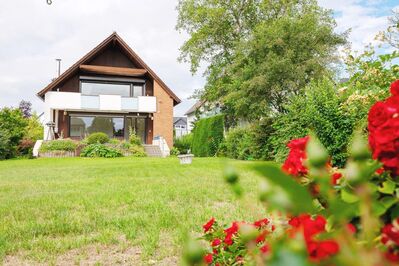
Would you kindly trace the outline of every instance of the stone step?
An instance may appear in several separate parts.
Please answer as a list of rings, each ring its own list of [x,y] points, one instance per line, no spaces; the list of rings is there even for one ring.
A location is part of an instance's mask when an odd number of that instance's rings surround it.
[[[162,153],[160,147],[156,145],[143,145],[144,149],[147,154],[147,156],[152,157],[162,157]]]

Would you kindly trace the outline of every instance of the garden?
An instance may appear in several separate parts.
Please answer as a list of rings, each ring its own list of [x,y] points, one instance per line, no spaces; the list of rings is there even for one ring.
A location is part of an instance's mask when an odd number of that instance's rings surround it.
[[[334,14],[320,6],[317,1],[215,1],[181,0],[178,4],[177,30],[185,32],[188,38],[180,48],[180,61],[189,63],[193,74],[204,68],[205,86],[193,95],[203,102],[217,103],[221,112],[204,118],[199,112],[191,133],[175,139],[170,158],[148,158],[139,139],[132,130],[128,141],[113,139],[102,133],[94,132],[81,141],[62,139],[44,142],[39,152],[40,157],[75,157],[30,159],[34,142],[40,138],[43,130],[37,115],[31,113],[29,102],[22,102],[18,108],[4,108],[0,110],[0,160],[0,204],[0,259],[9,265],[41,263],[60,264],[89,264],[214,265],[398,265],[399,258],[399,11],[393,11],[388,28],[377,35],[375,41],[358,52],[351,49],[347,32],[338,32]],[[180,165],[176,155],[190,153],[196,155],[191,165]]]

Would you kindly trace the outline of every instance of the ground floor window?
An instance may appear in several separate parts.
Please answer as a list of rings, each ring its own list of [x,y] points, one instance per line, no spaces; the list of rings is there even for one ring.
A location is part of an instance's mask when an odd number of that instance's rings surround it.
[[[145,122],[145,117],[116,116],[96,115],[71,115],[69,124],[70,128],[69,132],[70,137],[75,137],[84,138],[90,134],[96,132],[102,132],[106,134],[111,138],[128,138],[130,131],[134,131],[142,140],[145,144],[146,131]]]

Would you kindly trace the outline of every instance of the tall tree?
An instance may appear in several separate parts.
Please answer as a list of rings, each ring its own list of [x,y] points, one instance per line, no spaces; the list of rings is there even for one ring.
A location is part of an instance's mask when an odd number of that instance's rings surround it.
[[[335,53],[339,45],[344,44],[346,39],[344,34],[338,34],[334,32],[336,25],[331,12],[319,7],[316,0],[261,0],[257,1],[197,0],[181,0],[179,4],[179,19],[178,28],[184,29],[189,33],[190,37],[181,48],[181,58],[185,59],[191,63],[192,71],[196,71],[201,62],[209,64],[206,72],[207,82],[201,95],[205,100],[222,102],[226,112],[231,113],[236,117],[243,117],[251,119],[256,119],[270,114],[270,111],[284,112],[283,104],[291,95],[300,93],[309,82],[314,79],[319,79],[330,72],[332,63],[336,61]],[[232,14],[238,14],[242,18],[234,20]],[[242,23],[233,23],[238,20]],[[222,18],[218,21],[215,17]]]

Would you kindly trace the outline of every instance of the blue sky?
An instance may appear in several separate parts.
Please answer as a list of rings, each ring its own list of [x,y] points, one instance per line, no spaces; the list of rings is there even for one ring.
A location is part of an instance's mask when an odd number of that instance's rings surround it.
[[[187,99],[194,91],[204,85],[204,79],[201,74],[192,76],[187,64],[178,63],[179,48],[187,36],[176,32],[175,28],[177,13],[175,9],[178,0],[53,0],[53,5],[48,6],[45,0],[0,0],[0,27],[2,31],[0,38],[0,108],[4,106],[15,106],[23,99],[31,101],[35,110],[39,112],[43,111],[43,104],[34,94],[47,85],[56,74],[55,58],[62,58],[62,69],[65,70],[114,31],[118,32],[125,40],[168,85],[184,101],[174,109],[176,116],[182,115],[195,101]],[[351,28],[349,39],[354,50],[361,51],[364,46],[374,41],[374,36],[387,27],[387,19],[392,9],[399,6],[399,0],[318,0],[323,7],[333,9],[337,24],[337,31],[342,32]]]

